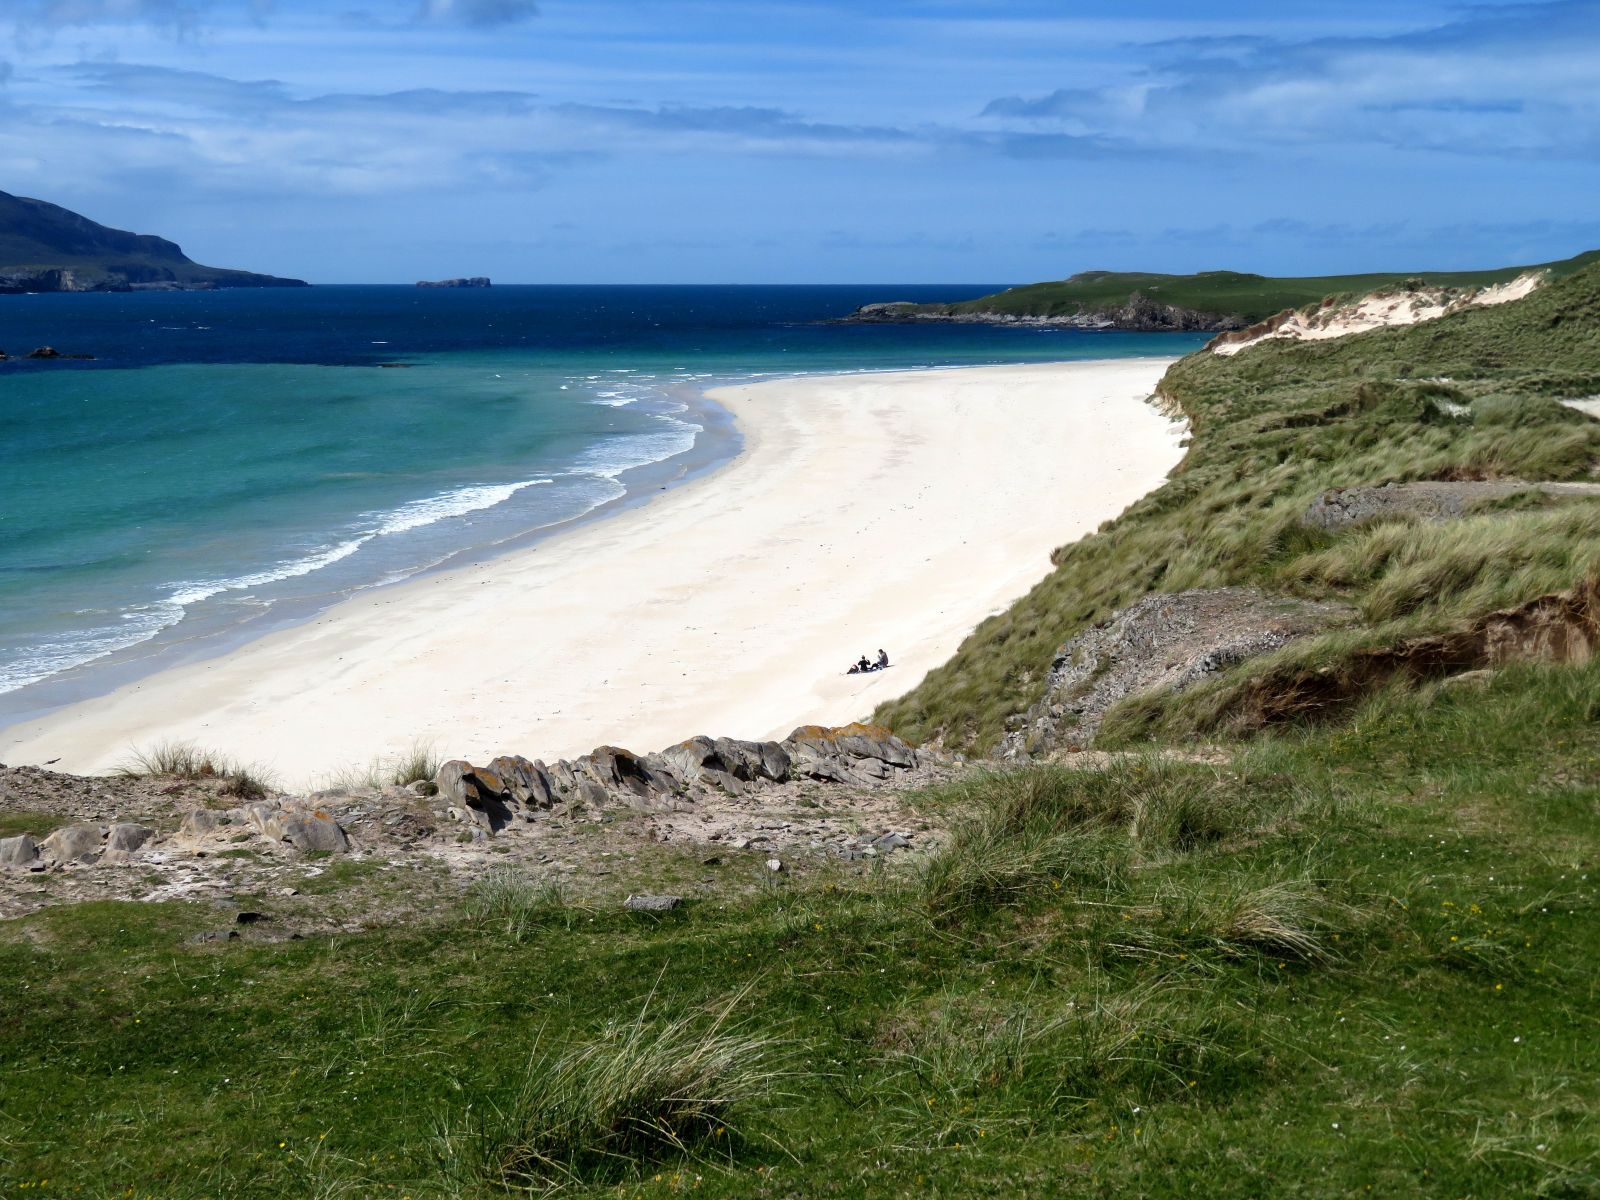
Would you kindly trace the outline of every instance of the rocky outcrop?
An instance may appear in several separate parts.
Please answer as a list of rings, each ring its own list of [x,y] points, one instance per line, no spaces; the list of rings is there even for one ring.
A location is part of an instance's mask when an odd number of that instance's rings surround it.
[[[1068,640],[1058,650],[1048,674],[1043,698],[1017,719],[1003,742],[1000,757],[1018,760],[1058,750],[1082,750],[1090,745],[1107,710],[1128,697],[1152,691],[1179,692],[1235,664],[1354,618],[1354,610],[1339,604],[1309,602],[1244,588],[1226,588],[1151,595],[1113,614],[1108,621]]]
[[[1211,332],[1241,330],[1249,324],[1242,315],[1200,311],[1163,303],[1134,290],[1122,304],[1095,308],[1083,308],[1071,313],[1033,314],[986,310],[968,310],[952,305],[933,305],[899,302],[868,304],[840,320],[844,323],[945,323],[1149,332]]]
[[[419,288],[487,288],[491,286],[491,281],[489,277],[478,276],[457,278],[435,281],[417,281],[415,286]]]
[[[1433,522],[1457,519],[1474,514],[1474,507],[1516,495],[1535,492],[1556,498],[1600,497],[1600,484],[1503,481],[1425,481],[1369,487],[1332,488],[1318,496],[1300,520],[1307,527],[1330,531],[1365,521],[1398,516]]]
[[[673,811],[690,807],[710,796],[749,796],[777,786],[803,780],[869,787],[902,780],[936,765],[936,757],[913,748],[882,727],[856,724],[839,728],[801,726],[781,743],[695,736],[658,753],[639,755],[619,747],[603,746],[580,758],[549,764],[506,755],[480,767],[460,759],[443,763],[435,778],[439,798],[455,818],[494,834],[515,821],[534,821],[542,811],[561,816],[604,810]]]

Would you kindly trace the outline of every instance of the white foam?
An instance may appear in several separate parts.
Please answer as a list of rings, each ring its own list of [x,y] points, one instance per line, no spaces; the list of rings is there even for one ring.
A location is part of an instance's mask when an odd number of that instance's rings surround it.
[[[663,414],[655,414],[655,419],[669,427],[658,433],[631,434],[587,451],[575,467],[577,472],[614,480],[626,471],[664,460],[686,452],[693,447],[696,437],[702,430],[701,426]]]
[[[460,488],[432,497],[408,503],[390,513],[374,531],[375,536],[402,532],[498,505],[525,488],[553,483],[551,479],[541,478],[500,485],[477,485]]]
[[[155,603],[136,606],[119,614],[118,623],[73,634],[71,640],[54,640],[31,646],[27,657],[0,667],[0,693],[11,691],[147,641],[182,620],[188,608],[225,593],[244,591],[311,574],[346,559],[377,538],[399,534],[496,506],[525,488],[554,482],[542,477],[508,484],[466,486],[404,504],[394,510],[363,514],[350,537],[299,557],[286,559],[259,571],[222,579],[181,582]]]

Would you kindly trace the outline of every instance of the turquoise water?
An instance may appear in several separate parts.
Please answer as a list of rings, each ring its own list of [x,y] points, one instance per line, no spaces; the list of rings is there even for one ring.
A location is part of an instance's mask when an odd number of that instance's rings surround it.
[[[0,298],[0,347],[46,344],[97,355],[93,363],[7,364],[0,372],[0,694],[0,719],[89,692],[109,667],[158,666],[175,655],[201,653],[227,635],[301,617],[356,590],[398,580],[460,556],[532,537],[726,459],[737,445],[722,415],[699,397],[706,384],[774,374],[1183,353],[1199,338],[952,327],[842,326],[822,322],[871,299],[961,295],[946,288],[499,288],[463,294],[396,288],[322,288],[309,291]]]

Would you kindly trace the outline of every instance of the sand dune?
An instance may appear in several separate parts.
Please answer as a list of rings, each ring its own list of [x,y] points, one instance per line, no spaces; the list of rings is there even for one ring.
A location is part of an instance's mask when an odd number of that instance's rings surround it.
[[[1168,361],[1147,359],[797,378],[728,388],[712,395],[734,413],[746,445],[730,466],[651,501],[508,555],[353,597],[305,625],[273,633],[214,660],[175,668],[0,733],[0,760],[95,772],[124,759],[130,746],[183,737],[274,770],[285,784],[304,784],[426,740],[448,755],[575,755],[605,742],[648,751],[699,732],[742,737],[779,736],[801,722],[845,723],[908,688],[949,656],[976,623],[1004,607],[1047,573],[1049,551],[1088,532],[1158,484],[1178,459],[1180,431],[1145,402]],[[894,669],[862,677],[841,674],[850,660],[885,647]]]

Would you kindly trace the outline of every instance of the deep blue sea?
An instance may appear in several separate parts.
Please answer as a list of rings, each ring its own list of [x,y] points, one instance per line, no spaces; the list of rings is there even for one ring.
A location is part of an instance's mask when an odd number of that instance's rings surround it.
[[[738,447],[731,425],[700,396],[705,386],[766,375],[1187,353],[1202,337],[955,326],[839,325],[827,321],[872,300],[960,300],[1000,285],[877,287],[621,287],[499,286],[479,291],[331,285],[301,290],[0,297],[0,348],[15,356],[44,344],[94,361],[0,362],[0,694],[0,723],[92,688],[93,671],[204,652],[218,637],[300,618],[350,593],[546,532],[725,461]]]

